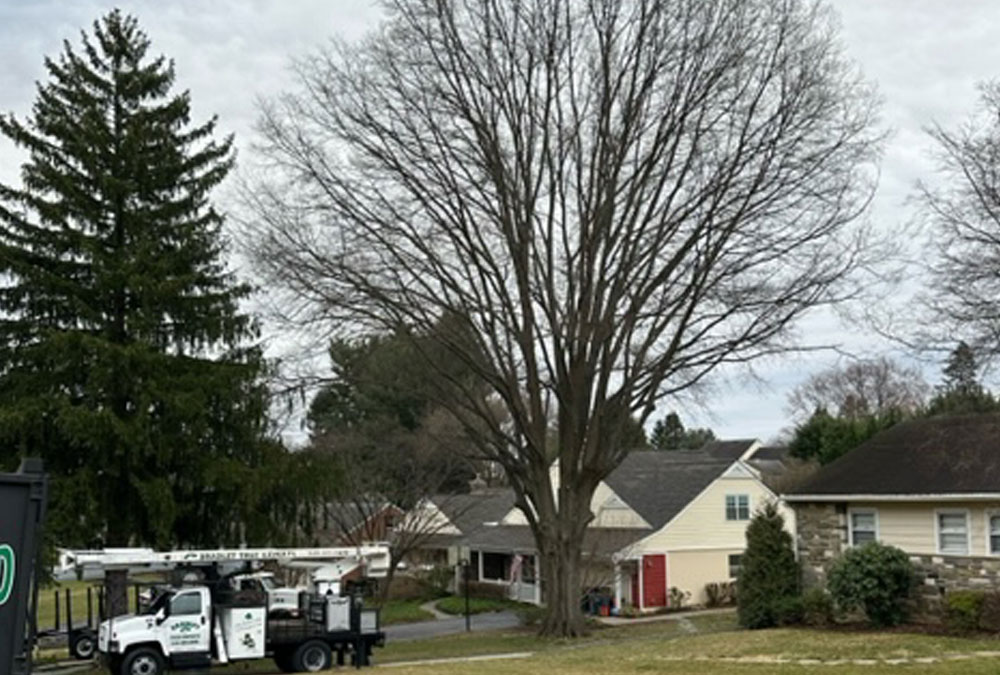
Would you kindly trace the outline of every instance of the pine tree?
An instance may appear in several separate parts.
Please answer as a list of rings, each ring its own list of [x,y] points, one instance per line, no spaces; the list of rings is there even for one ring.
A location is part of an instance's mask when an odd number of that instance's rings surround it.
[[[686,429],[679,416],[676,412],[671,412],[655,423],[649,441],[649,447],[654,450],[667,451],[686,449],[696,449],[715,439],[715,433],[710,428],[700,428]]]
[[[150,43],[133,18],[114,11],[95,23],[76,49],[67,41],[59,58],[44,60],[49,80],[41,84],[29,119],[0,116],[0,131],[28,153],[18,187],[0,185],[0,308],[0,444],[20,455],[42,455],[55,478],[50,521],[52,538],[63,545],[225,543],[246,533],[236,531],[254,507],[252,494],[271,478],[252,471],[276,451],[264,442],[265,397],[259,381],[262,367],[254,323],[237,308],[250,289],[237,283],[222,262],[221,216],[209,204],[209,194],[233,167],[232,137],[213,141],[216,119],[192,127],[188,93],[173,94],[173,62],[148,55]]]
[[[981,383],[978,378],[979,365],[972,349],[964,341],[960,341],[949,357],[942,372],[943,380],[936,394],[929,403],[927,413],[931,415],[942,414],[961,414],[995,412],[1000,408],[1000,402]]]
[[[768,502],[752,519],[746,530],[747,546],[740,561],[740,572],[737,583],[738,615],[740,624],[747,628],[764,628],[777,625],[787,619],[786,612],[798,593],[798,568],[794,555],[791,536],[784,528],[784,522],[774,502]]]

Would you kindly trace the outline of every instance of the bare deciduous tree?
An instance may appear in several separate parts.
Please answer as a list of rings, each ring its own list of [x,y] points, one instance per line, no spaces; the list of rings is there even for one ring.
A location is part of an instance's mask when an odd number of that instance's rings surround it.
[[[938,189],[921,184],[920,192],[926,214],[933,225],[933,243],[939,254],[931,266],[930,291],[924,297],[931,316],[921,322],[920,345],[950,350],[957,339],[964,338],[975,353],[994,358],[1000,350],[1000,188],[1000,83],[992,83],[981,86],[981,114],[953,132],[935,124],[928,132],[938,146],[939,171],[944,183]]]
[[[484,452],[501,464],[538,543],[547,614],[541,629],[547,634],[576,635],[584,628],[579,605],[581,537],[591,519],[590,496],[628,451],[620,441],[629,423],[645,421],[659,399],[693,387],[720,366],[784,351],[795,344],[790,330],[803,312],[859,293],[855,272],[876,255],[860,215],[870,196],[879,139],[872,93],[842,56],[826,9],[799,0],[525,0],[399,0],[389,3],[387,23],[361,43],[334,47],[299,64],[300,89],[266,106],[261,125],[268,177],[247,191],[252,258],[269,287],[287,291],[279,306],[298,326],[315,321],[338,331],[413,329],[425,332],[446,314],[462,329],[436,333],[443,351],[472,369],[491,393],[484,399],[479,388],[448,403]],[[549,466],[559,459],[558,490],[549,479]],[[557,428],[558,444],[545,443],[551,423]],[[504,407],[504,423],[493,413],[496,401]]]
[[[835,366],[813,375],[791,392],[788,401],[788,411],[801,422],[820,408],[837,417],[853,418],[897,412],[907,414],[916,412],[926,401],[930,388],[917,369],[904,366],[885,356],[872,359],[854,361],[843,366]]]

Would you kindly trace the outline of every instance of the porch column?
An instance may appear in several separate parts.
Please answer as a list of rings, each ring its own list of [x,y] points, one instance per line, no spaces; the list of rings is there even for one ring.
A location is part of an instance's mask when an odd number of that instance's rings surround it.
[[[638,601],[636,604],[640,612],[644,610],[644,560],[642,556],[640,556],[637,561],[638,573]]]
[[[622,606],[623,595],[622,586],[622,572],[620,562],[615,559],[614,566],[614,590],[615,608],[620,611]]]
[[[478,574],[477,578],[481,583],[484,579],[484,573],[483,575],[484,567],[484,551],[480,550],[477,557],[478,561]]]

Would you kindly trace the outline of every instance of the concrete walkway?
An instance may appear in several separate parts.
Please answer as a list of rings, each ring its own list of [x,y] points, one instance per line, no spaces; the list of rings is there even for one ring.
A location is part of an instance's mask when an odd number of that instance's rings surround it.
[[[433,600],[422,604],[419,608],[432,614],[433,614],[435,619],[449,619],[454,618],[454,615],[448,614],[437,609],[436,604],[438,600]]]
[[[529,658],[534,656],[534,652],[516,652],[512,653],[504,653],[485,655],[481,655],[466,657],[461,657],[430,659],[382,664],[377,667],[385,668],[436,665],[454,663],[462,663]]]
[[[719,614],[733,613],[736,609],[729,607],[724,608],[704,609],[699,609],[641,616],[633,618],[612,616],[608,617],[595,617],[600,623],[610,626],[621,626],[655,622],[662,621],[680,621],[684,622],[692,617]]]

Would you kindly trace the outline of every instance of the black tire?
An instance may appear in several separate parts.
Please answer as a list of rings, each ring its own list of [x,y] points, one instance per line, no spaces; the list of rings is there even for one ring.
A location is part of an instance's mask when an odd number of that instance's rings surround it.
[[[319,640],[311,640],[302,644],[295,650],[292,662],[296,672],[317,672],[330,669],[332,665],[332,653],[330,648],[326,643]]]
[[[69,647],[70,655],[79,660],[89,660],[93,658],[96,652],[96,640],[94,635],[89,632],[81,632],[72,637]]]
[[[159,652],[151,648],[140,647],[128,652],[123,658],[120,669],[120,675],[163,675],[166,671],[164,661]]]

